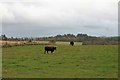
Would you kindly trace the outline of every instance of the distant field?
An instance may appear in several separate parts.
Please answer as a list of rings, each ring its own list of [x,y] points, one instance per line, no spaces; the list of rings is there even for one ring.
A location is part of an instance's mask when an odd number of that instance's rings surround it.
[[[58,42],[56,45],[57,47],[57,51],[54,52],[56,53],[50,54],[44,54],[44,45],[40,45],[24,46],[18,46],[7,48],[3,48],[3,74],[2,74],[4,78],[117,78],[118,72],[118,46],[116,45],[78,45],[82,43],[74,43],[77,45],[73,46],[65,45],[62,45],[66,43],[62,43]],[[67,42],[66,44],[68,44]]]
[[[69,45],[71,43],[67,42],[56,42],[57,45]],[[82,45],[82,42],[75,42],[75,45]]]
[[[0,46],[3,45],[9,45],[13,46],[16,45],[20,45],[25,44],[23,45],[30,44],[35,44],[48,45],[53,44],[53,43],[48,42],[50,41],[33,41],[29,43],[30,42],[24,41],[0,41]],[[71,43],[69,42],[60,42],[58,41],[54,43],[54,44],[59,45],[69,45]],[[82,42],[75,42],[75,45],[82,45]]]
[[[4,44],[2,45],[7,44],[12,44],[10,45],[19,44],[23,44],[28,42],[26,41],[0,41],[0,44]],[[32,41],[34,42],[43,44],[50,43],[48,41]]]

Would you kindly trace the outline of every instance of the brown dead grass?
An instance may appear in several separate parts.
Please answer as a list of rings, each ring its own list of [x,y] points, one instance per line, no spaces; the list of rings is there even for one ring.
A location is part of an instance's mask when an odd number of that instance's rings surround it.
[[[0,44],[23,44],[27,42],[25,41],[4,41],[0,40]]]
[[[7,45],[5,44],[15,45],[28,44],[30,44],[26,41],[6,41],[0,40],[0,45]],[[35,43],[36,44],[49,44],[49,41],[34,41],[30,43],[34,43],[33,44]]]

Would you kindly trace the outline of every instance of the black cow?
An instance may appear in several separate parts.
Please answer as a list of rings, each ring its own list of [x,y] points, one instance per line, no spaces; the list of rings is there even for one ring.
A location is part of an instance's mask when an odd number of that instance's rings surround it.
[[[45,48],[43,49],[45,49],[44,53],[48,52],[47,53],[49,52],[47,51],[51,51],[51,53],[55,52],[53,51],[56,50],[56,47],[52,46],[45,46]]]
[[[74,44],[73,40],[72,42],[71,40],[70,45],[72,45],[73,47]]]

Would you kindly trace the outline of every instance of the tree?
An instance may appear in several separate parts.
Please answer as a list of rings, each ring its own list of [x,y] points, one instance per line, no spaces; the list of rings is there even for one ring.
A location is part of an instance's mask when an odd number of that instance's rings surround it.
[[[2,36],[2,40],[7,40],[7,38],[5,34],[4,35],[0,35]]]

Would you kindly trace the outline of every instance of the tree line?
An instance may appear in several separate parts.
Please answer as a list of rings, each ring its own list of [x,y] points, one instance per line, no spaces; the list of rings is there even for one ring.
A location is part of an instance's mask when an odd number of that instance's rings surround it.
[[[120,36],[108,37],[103,37],[89,36],[86,34],[76,34],[78,35],[70,34],[66,34],[60,35],[60,34],[55,36],[45,37],[38,37],[34,38],[30,37],[32,38],[26,37],[22,38],[12,37],[8,37],[4,34],[5,35],[1,35],[0,38],[1,40],[14,41],[30,41],[28,42],[35,41],[48,41],[53,42],[60,41],[69,42],[67,41],[71,42],[70,41],[78,42],[82,42],[84,46],[85,45],[110,45],[108,44],[112,45],[111,44],[113,45],[116,44],[114,45],[119,44],[120,38]]]

